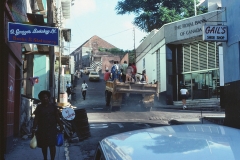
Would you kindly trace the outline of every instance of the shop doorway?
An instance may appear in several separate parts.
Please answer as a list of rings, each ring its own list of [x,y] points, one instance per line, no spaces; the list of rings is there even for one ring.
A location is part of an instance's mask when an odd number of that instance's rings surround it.
[[[220,94],[219,77],[219,70],[210,70],[212,71],[198,72],[190,73],[181,75],[179,78],[179,87],[185,86],[188,90],[190,94],[189,95],[189,99],[204,99],[215,98],[219,98]]]

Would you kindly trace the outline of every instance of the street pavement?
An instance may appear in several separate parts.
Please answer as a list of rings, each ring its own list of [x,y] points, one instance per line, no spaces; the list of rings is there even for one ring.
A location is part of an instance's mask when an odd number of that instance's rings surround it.
[[[105,107],[105,98],[103,93],[105,89],[105,85],[101,85],[95,84],[93,83],[98,83],[100,82],[90,82],[88,81],[88,77],[87,75],[83,75],[83,77],[78,80],[77,85],[74,90],[75,94],[70,101],[71,105],[77,108],[78,109],[90,107],[92,108]],[[40,148],[32,149],[29,146],[29,145],[31,138],[21,139],[23,138],[16,138],[14,142],[14,146],[12,148],[10,152],[5,155],[5,159],[8,160],[42,160],[43,158],[42,153]],[[177,119],[173,119],[168,123],[171,124],[194,123],[202,123],[203,120],[208,122],[211,123],[211,120],[218,119],[223,120],[225,116],[223,112],[219,114],[218,115],[206,117],[205,119],[193,118],[191,119],[178,117]],[[79,160],[84,159],[84,155],[81,153],[77,152],[75,153],[73,149],[72,151],[73,153],[69,152],[68,148],[69,144],[68,143],[66,139],[64,145],[60,147],[56,147],[56,156],[55,160],[69,160],[69,154],[74,154],[78,157]],[[166,105],[162,104],[160,101],[156,101],[156,102],[153,107],[153,108],[162,109],[173,109],[182,110],[182,106]],[[87,92],[86,100],[83,100],[81,93],[81,85],[83,81],[84,79],[89,86]],[[95,96],[93,97],[90,96],[93,92]],[[50,155],[48,150],[48,157],[50,160]],[[103,83],[104,83],[102,78],[100,83]]]

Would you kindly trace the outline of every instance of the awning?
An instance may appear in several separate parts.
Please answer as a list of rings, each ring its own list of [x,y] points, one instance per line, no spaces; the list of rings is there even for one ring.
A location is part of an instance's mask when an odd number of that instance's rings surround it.
[[[35,14],[27,13],[28,21],[29,19],[30,24],[34,25],[38,25],[45,26],[46,24],[44,22],[44,16],[41,14]]]

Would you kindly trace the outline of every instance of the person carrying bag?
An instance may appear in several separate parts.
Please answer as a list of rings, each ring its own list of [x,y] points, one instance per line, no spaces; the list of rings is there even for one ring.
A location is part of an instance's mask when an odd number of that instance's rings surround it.
[[[35,149],[37,146],[37,141],[35,133],[34,135],[30,142],[30,148]]]
[[[42,149],[43,159],[47,160],[47,157],[48,147],[50,151],[51,160],[55,160],[56,148],[56,139],[58,131],[57,126],[58,124],[60,127],[60,131],[64,130],[63,129],[63,125],[60,119],[59,111],[56,105],[55,104],[50,102],[50,98],[51,96],[49,91],[44,90],[39,93],[38,96],[41,101],[41,104],[39,104],[33,114],[35,114],[32,131],[32,136],[33,138],[30,147],[32,146],[33,148],[37,146],[38,147]],[[36,138],[37,142],[38,143],[34,143],[35,141]]]

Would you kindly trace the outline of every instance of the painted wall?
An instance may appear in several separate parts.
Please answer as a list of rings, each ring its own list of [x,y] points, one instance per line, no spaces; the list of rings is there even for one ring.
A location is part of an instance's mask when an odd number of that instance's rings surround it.
[[[158,91],[162,92],[166,91],[167,88],[165,87],[167,86],[166,83],[166,69],[167,71],[166,66],[166,45],[165,45],[161,47],[160,50],[160,83],[159,81],[160,90]]]
[[[165,39],[161,37],[163,37],[164,30],[160,30],[156,32],[158,30],[153,30],[144,41],[137,49],[137,53],[139,53],[137,56],[136,60],[136,64],[138,69],[138,72],[142,72],[142,70],[146,70],[147,75],[149,79],[149,83],[154,83],[154,80],[157,81],[159,76],[160,80],[159,81],[159,91],[162,92],[166,91],[166,52]],[[161,75],[157,75],[157,61],[159,61],[160,65],[160,74]],[[158,60],[157,57],[157,52],[160,52],[160,57]]]
[[[238,15],[240,15],[240,9],[239,11],[240,5],[240,1],[238,0],[230,0],[232,1],[226,0],[222,0],[222,6],[227,8],[226,9],[227,22],[228,30],[228,42],[223,44],[224,51],[223,51],[224,71],[224,82],[226,83],[235,81],[240,80],[240,47],[239,49],[240,33],[239,28],[240,24],[240,20]]]
[[[34,85],[33,90],[33,98],[34,98],[38,99],[38,95],[41,90],[48,90],[49,74],[48,76],[49,70],[49,58],[45,55],[39,55],[35,54],[34,57],[33,76],[34,75],[39,77],[39,81],[38,83]]]
[[[7,33],[8,29],[7,24],[9,22],[23,22],[26,20],[26,16],[23,14],[26,13],[26,4],[24,0],[20,0],[13,3],[12,6],[8,6],[9,8],[5,7],[4,12],[4,24],[1,32],[4,36],[4,40],[0,42],[4,44],[4,48],[1,48],[2,55],[5,55],[1,58],[4,60],[4,67],[2,67],[4,74],[2,74],[4,79],[2,88],[1,92],[3,93],[2,101],[2,111],[4,114],[3,128],[4,134],[4,145],[0,147],[4,148],[4,152],[9,151],[13,145],[13,138],[19,134],[20,130],[19,131],[20,107],[20,90],[21,90],[20,86],[21,80],[20,81],[21,61],[21,43],[7,43]],[[24,13],[20,15],[18,13]],[[12,10],[12,12],[9,11]]]
[[[15,87],[15,62],[13,57],[11,56],[9,56],[8,63],[8,82],[7,87],[8,85],[7,102],[7,125],[7,136],[11,136],[13,135],[14,125],[14,109],[15,101],[14,96],[16,88]]]
[[[123,58],[121,59],[120,64],[124,64],[124,61],[128,61],[126,62],[129,63],[129,54],[127,54],[129,53],[125,54]]]
[[[111,70],[111,69],[113,65],[114,64],[110,62],[113,61],[118,61],[119,62],[120,61],[120,57],[116,55],[106,55],[102,56],[102,71],[104,74],[106,69],[108,69],[110,72]]]
[[[156,29],[153,30],[149,33],[149,34],[139,46],[137,47],[136,52],[136,54],[137,52],[136,57],[141,56],[143,55],[141,54],[145,54],[141,52],[145,51],[146,54],[151,47],[149,49],[150,44],[151,46],[152,36],[153,36],[159,31]]]

